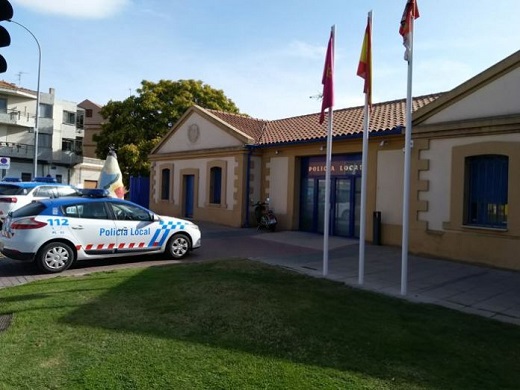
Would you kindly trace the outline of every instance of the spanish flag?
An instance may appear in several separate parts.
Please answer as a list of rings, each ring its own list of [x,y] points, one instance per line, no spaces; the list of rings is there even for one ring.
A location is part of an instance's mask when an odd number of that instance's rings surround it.
[[[104,189],[108,190],[111,197],[115,197],[123,199],[125,194],[125,190],[122,178],[122,174],[117,160],[117,156],[114,150],[110,150],[104,164],[99,177],[97,188]]]
[[[357,75],[364,79],[364,87],[363,92],[366,94],[368,105],[371,106],[372,84],[372,63],[371,44],[372,12],[369,12],[368,16],[367,25],[365,31],[362,47],[360,58],[357,71]]]

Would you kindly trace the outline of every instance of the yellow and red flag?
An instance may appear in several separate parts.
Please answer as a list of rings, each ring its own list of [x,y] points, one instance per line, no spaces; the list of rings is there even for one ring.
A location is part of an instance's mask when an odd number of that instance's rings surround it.
[[[403,45],[405,46],[405,50],[404,59],[408,62],[410,51],[410,42],[409,35],[413,30],[413,20],[419,18],[419,11],[417,5],[416,0],[407,0],[400,24],[399,32],[403,39]]]
[[[322,105],[320,118],[318,123],[322,124],[324,120],[325,115],[325,111],[328,107],[330,110],[333,106],[334,100],[333,85],[334,51],[334,30],[332,30],[331,33],[327,49],[324,70],[322,80],[323,88]]]
[[[363,91],[366,95],[367,100],[369,107],[372,103],[371,99],[372,91],[372,71],[371,34],[371,11],[368,16],[367,25],[365,31],[362,47],[360,58],[357,71],[357,75],[364,79],[364,87]]]

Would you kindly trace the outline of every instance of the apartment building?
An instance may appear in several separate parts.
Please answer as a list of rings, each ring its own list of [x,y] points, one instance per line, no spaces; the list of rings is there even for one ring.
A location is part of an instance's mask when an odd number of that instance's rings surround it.
[[[2,178],[9,177],[19,178],[23,181],[30,181],[36,176],[52,176],[59,182],[70,183],[82,187],[86,180],[90,181],[97,180],[102,164],[102,160],[90,159],[85,167],[83,148],[85,110],[73,102],[58,99],[53,88],[49,89],[48,93],[40,93],[38,126],[37,149],[35,154],[35,136],[37,92],[0,80],[0,158],[3,163],[0,174]]]

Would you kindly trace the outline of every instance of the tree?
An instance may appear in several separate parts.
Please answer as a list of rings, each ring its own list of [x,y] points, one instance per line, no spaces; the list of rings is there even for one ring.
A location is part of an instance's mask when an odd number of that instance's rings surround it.
[[[226,97],[223,91],[214,89],[201,81],[193,80],[161,80],[157,83],[143,80],[136,96],[131,96],[123,101],[109,101],[101,110],[101,114],[105,120],[100,133],[93,136],[93,140],[97,143],[96,154],[100,159],[105,159],[111,145],[116,150],[119,164],[127,186],[128,176],[148,175],[150,170],[148,155],[172,126],[176,123],[186,110],[195,104],[205,108],[235,113],[240,113],[233,101]]]

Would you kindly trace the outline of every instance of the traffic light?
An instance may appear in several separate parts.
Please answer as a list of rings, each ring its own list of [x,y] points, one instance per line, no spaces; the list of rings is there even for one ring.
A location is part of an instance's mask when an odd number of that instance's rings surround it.
[[[13,15],[13,8],[8,0],[0,0],[0,21],[12,20]],[[10,45],[11,41],[10,35],[6,29],[2,26],[0,26],[0,47],[6,47]],[[7,63],[4,57],[0,54],[0,73],[6,72],[7,68]]]

